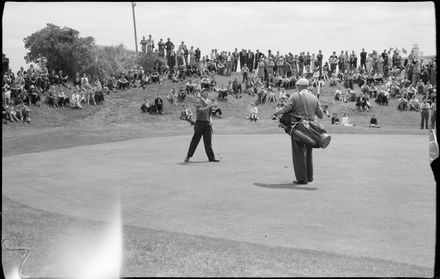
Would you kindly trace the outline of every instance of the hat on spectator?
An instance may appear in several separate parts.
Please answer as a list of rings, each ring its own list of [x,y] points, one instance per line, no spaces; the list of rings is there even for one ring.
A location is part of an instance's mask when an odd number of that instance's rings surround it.
[[[300,78],[296,83],[296,85],[301,85],[308,86],[309,84],[309,83],[308,79],[304,78]]]

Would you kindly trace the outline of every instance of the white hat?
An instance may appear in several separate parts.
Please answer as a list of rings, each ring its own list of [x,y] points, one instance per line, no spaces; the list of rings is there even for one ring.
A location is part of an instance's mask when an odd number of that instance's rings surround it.
[[[303,85],[308,86],[309,84],[309,83],[308,79],[304,78],[300,78],[296,83],[296,85]]]

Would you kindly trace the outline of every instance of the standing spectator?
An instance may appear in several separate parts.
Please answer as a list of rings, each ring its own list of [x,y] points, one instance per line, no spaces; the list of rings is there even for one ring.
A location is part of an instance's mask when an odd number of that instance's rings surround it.
[[[199,48],[196,48],[195,53],[195,62],[198,63],[200,62],[201,56],[201,52]]]
[[[158,43],[158,52],[160,57],[165,57],[165,42],[164,44],[162,37]]]
[[[176,65],[176,52],[174,50],[174,46],[171,46],[170,49],[169,53],[167,48],[167,64],[169,68],[174,70]]]
[[[435,129],[436,115],[436,101],[434,97],[433,103],[431,105],[431,129]]]
[[[323,63],[322,65],[323,57],[323,55],[321,50],[319,50],[319,52],[316,57],[316,61],[315,65],[318,69],[319,67],[319,76],[322,76]]]
[[[170,38],[167,38],[167,42],[165,43],[166,57],[167,61],[169,61],[169,58],[172,51],[174,51],[174,47],[175,47],[173,43],[170,40]],[[174,66],[174,64],[172,68],[169,63],[168,65],[170,68],[171,70]]]
[[[249,68],[248,68],[246,63],[245,63],[242,68],[241,70],[243,78],[242,81],[242,83],[246,83],[248,82],[248,78]]]
[[[154,43],[154,42],[151,35],[149,35],[149,39],[147,40],[146,41],[146,48],[147,54],[151,55],[152,53],[153,55]]]
[[[360,63],[361,69],[366,70],[366,64],[367,52],[365,52],[364,48],[362,48],[362,52],[360,54]]]
[[[332,55],[329,58],[330,69],[331,73],[336,73],[336,68],[338,63],[338,59],[335,50]]]
[[[237,48],[234,49],[236,50],[232,53],[233,59],[233,66],[232,71],[237,72],[238,62],[239,58],[239,54]]]
[[[423,98],[422,101],[420,108],[421,108],[421,129],[428,129],[428,125],[429,113],[430,105],[427,103],[426,98]]]
[[[147,45],[147,39],[146,41],[145,36],[142,37],[144,38],[140,41],[141,47],[141,49],[143,53],[146,53]]]
[[[226,75],[229,76],[231,75],[233,66],[233,59],[234,59],[230,52],[228,52],[226,59]]]
[[[254,69],[253,65],[254,67],[254,53],[250,50],[248,50],[246,60],[246,62],[245,62],[248,67],[248,71],[251,73],[252,73]]]
[[[244,65],[246,60],[247,54],[245,49],[242,49],[242,51],[240,51],[239,55],[240,65],[240,69],[243,68]]]

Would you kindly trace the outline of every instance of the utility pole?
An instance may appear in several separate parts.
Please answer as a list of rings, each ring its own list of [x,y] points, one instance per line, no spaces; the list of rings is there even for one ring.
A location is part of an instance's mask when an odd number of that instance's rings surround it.
[[[132,2],[132,9],[133,17],[134,29],[135,45],[136,52],[136,56],[138,56],[138,50],[137,37],[136,26],[135,15],[135,11],[134,6],[135,8],[136,4],[135,2]]]

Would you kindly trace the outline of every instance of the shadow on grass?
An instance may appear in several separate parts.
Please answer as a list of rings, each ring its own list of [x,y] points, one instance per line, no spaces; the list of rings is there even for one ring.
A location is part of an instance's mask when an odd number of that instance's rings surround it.
[[[206,163],[213,164],[213,162],[207,161],[191,161],[187,162],[180,162],[176,164],[179,165],[188,165],[195,164]]]
[[[297,186],[294,184],[272,184],[258,183],[254,183],[255,186],[267,188],[276,189],[285,189],[302,190],[313,191],[319,189],[314,187],[301,186]]]

